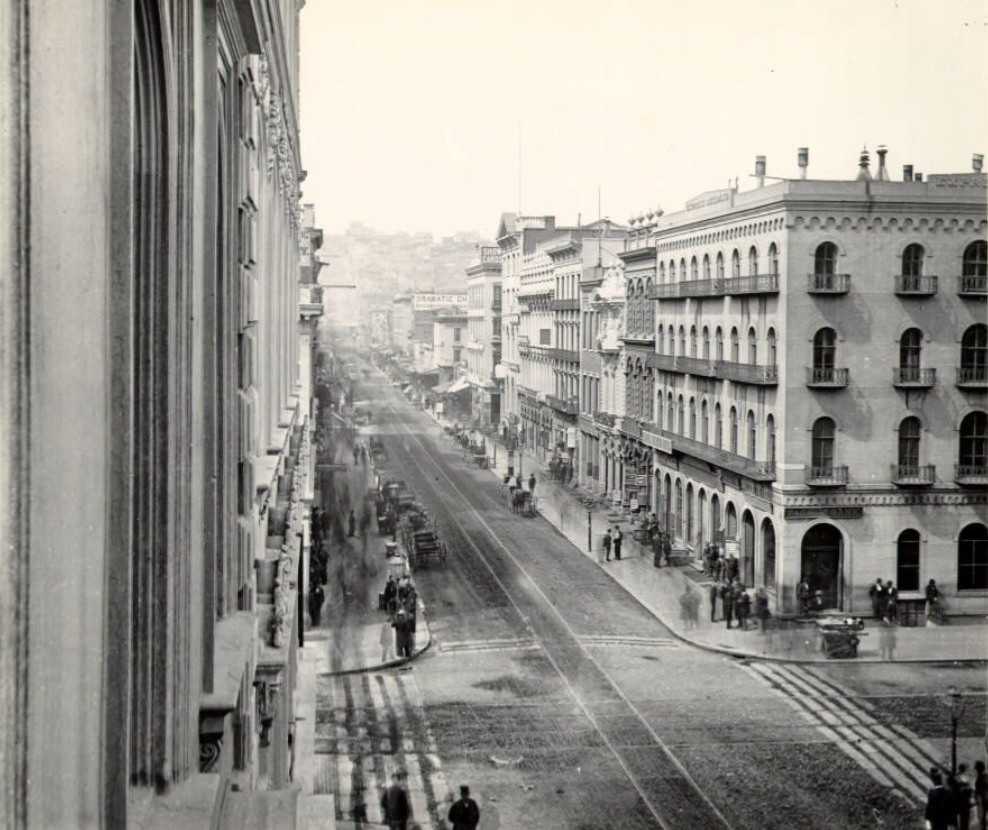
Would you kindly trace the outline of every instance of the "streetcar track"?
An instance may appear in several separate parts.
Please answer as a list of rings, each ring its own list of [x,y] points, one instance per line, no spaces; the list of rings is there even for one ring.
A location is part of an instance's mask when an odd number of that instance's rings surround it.
[[[711,815],[727,830],[732,830],[731,824],[701,788],[635,705],[610,677],[556,606],[495,532],[446,471],[437,463],[420,435],[409,428],[391,403],[385,402],[385,406],[405,434],[415,442],[459,499],[533,589],[569,636],[581,658],[594,667],[610,689],[632,713],[679,775],[699,797]],[[530,621],[484,554],[473,540],[455,513],[448,509],[449,517],[445,520],[458,527],[459,533],[488,571],[524,626],[540,644],[546,659],[550,663],[568,692],[617,762],[660,827],[672,830],[652,796],[631,769],[628,762],[600,724],[588,705],[577,692],[560,663],[557,653],[571,651],[573,647],[560,644],[553,648],[531,626]],[[443,498],[417,459],[407,452],[407,462],[418,470],[423,480],[437,498],[437,503],[443,504]]]

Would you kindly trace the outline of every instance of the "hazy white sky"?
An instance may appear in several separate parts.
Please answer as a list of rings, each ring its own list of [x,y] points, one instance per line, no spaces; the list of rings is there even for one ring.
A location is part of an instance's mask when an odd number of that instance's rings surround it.
[[[924,173],[969,171],[972,152],[986,152],[988,129],[988,6],[983,0],[590,0],[309,0],[301,13],[301,116],[304,201],[315,203],[317,222],[331,234],[358,220],[385,231],[427,230],[439,235],[472,229],[492,238],[501,211],[553,214],[566,223],[597,218],[599,184],[603,213],[618,221],[659,204],[669,213],[701,191],[723,187],[736,176],[749,188],[756,154],[766,155],[769,175],[796,176],[796,147],[810,147],[810,178],[853,178],[860,148],[887,144],[892,178],[900,178],[903,162]]]

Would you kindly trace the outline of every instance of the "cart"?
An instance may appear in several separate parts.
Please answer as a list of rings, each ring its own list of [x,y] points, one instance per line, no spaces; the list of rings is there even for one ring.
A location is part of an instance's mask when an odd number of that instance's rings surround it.
[[[431,562],[441,564],[445,563],[447,552],[445,544],[441,542],[434,530],[430,529],[410,531],[408,536],[410,543],[408,547],[409,561],[410,566],[414,569]]]
[[[867,635],[863,633],[864,621],[853,617],[843,618],[827,617],[815,619],[816,624],[821,635],[821,648],[829,659],[847,659],[857,657],[860,638]]]

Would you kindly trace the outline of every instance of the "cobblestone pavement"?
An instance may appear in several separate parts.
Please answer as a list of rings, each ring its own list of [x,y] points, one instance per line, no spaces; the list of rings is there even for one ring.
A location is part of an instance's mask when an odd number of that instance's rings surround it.
[[[389,413],[378,396],[379,428],[386,437],[392,466],[436,515],[451,554],[446,566],[417,572],[415,581],[428,604],[434,647],[406,672],[374,672],[358,677],[321,679],[317,709],[317,791],[335,791],[341,828],[375,821],[376,793],[391,767],[406,767],[417,820],[422,827],[441,827],[452,790],[468,782],[482,804],[482,827],[635,828],[822,828],[918,827],[926,769],[945,760],[944,725],[936,732],[935,716],[912,721],[885,697],[878,701],[868,677],[833,677],[825,670],[736,659],[702,651],[683,643],[553,527],[542,520],[517,517],[507,509],[489,472],[465,466],[459,453],[441,441],[436,427],[401,401]],[[965,672],[974,715],[961,726],[966,742],[984,733],[984,684]],[[904,689],[932,713],[936,675],[930,674]]]

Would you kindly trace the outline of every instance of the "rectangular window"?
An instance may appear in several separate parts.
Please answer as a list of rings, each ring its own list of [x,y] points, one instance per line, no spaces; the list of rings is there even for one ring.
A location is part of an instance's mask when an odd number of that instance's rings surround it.
[[[551,345],[551,329],[544,328],[540,330],[539,337],[539,341],[540,345]]]

